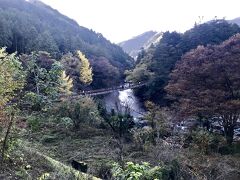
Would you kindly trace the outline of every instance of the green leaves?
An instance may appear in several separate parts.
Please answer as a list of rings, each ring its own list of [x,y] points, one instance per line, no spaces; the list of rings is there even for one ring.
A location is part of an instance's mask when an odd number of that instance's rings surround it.
[[[142,164],[137,164],[139,163],[134,164],[133,162],[127,162],[123,169],[118,163],[114,163],[113,165],[112,172],[114,177],[118,180],[151,180],[156,179],[160,180],[164,178],[162,178],[162,173],[164,170],[164,168],[159,167],[161,166],[156,166],[152,168],[151,168],[149,163],[145,162],[142,162]]]
[[[84,123],[92,125],[98,123],[99,117],[97,106],[92,98],[87,96],[84,96],[77,99],[78,100],[75,99],[70,101],[68,100],[63,101],[63,102],[58,104],[57,107],[56,111],[56,115],[61,118],[63,117],[68,118],[72,121],[73,124],[76,129],[80,128],[80,125]]]
[[[60,63],[55,60],[51,58],[49,54],[45,52],[39,52],[37,53],[35,52],[30,55],[26,55],[22,57],[21,58],[25,65],[27,70],[28,82],[26,88],[27,92],[25,97],[26,97],[27,102],[31,105],[33,111],[34,110],[41,110],[46,106],[50,106],[52,102],[52,100],[54,100],[59,97],[58,96],[60,91],[60,87],[62,83],[62,82],[61,78],[63,69]]]
[[[8,102],[13,99],[16,95],[17,91],[19,91],[23,88],[25,81],[25,72],[23,71],[21,63],[15,55],[16,54],[8,54],[5,52],[5,48],[1,48],[3,49],[0,49],[0,85],[1,83],[0,90],[0,107],[5,106],[7,102]]]

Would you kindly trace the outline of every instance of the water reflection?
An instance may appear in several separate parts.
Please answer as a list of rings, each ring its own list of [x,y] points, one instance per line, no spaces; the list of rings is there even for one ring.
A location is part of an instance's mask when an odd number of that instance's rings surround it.
[[[134,118],[138,118],[143,116],[144,112],[145,112],[140,101],[138,99],[134,94],[132,89],[126,89],[128,90],[119,91],[119,95],[118,98],[120,102],[123,106],[127,106],[131,108],[130,109],[131,114]]]
[[[116,107],[124,106],[128,106],[130,108],[130,112],[131,114],[134,118],[136,120],[143,116],[143,114],[145,113],[145,109],[144,111],[142,104],[134,94],[132,89],[126,89],[128,90],[117,91],[107,95],[104,97],[104,101],[107,109],[110,113],[111,109],[115,109],[116,111]]]

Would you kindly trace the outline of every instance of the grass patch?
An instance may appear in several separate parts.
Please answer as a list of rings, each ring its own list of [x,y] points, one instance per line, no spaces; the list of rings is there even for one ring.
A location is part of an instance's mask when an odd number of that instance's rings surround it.
[[[71,160],[82,161],[88,164],[88,173],[98,177],[102,177],[111,176],[110,169],[113,162],[118,160],[118,156],[119,150],[114,139],[113,139],[110,131],[106,129],[102,129],[94,127],[90,127],[83,123],[78,130],[64,126],[53,121],[46,120],[46,124],[42,124],[42,128],[38,132],[27,131],[23,132],[22,140],[29,142],[26,146],[35,149],[37,156],[42,158],[44,162],[41,162],[39,166],[48,165],[46,169],[37,173],[39,177],[45,173],[49,173],[53,179],[60,179],[64,177],[68,179],[74,178],[77,179],[78,175],[74,174],[70,165]],[[229,177],[228,174],[233,170],[236,177],[238,177],[238,173],[240,169],[240,158],[237,154],[233,155],[221,156],[220,154],[214,153],[210,155],[204,155],[190,148],[185,149],[174,145],[163,143],[166,142],[160,139],[156,146],[148,145],[147,146],[145,151],[140,151],[135,148],[133,143],[129,142],[124,142],[124,162],[130,161],[138,163],[147,162],[154,166],[165,164],[167,165],[174,160],[178,160],[181,171],[180,177],[184,177],[186,179],[207,179],[216,179],[219,177]],[[234,148],[236,152],[239,150],[239,144],[235,144]],[[221,170],[224,166],[224,172]]]

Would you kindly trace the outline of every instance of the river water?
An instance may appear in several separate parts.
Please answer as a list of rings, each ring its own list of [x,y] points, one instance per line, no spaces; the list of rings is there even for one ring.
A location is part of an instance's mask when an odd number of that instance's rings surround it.
[[[128,106],[130,109],[130,113],[133,117],[135,121],[136,121],[144,115],[145,111],[143,108],[143,105],[139,100],[134,94],[132,89],[128,89],[126,90],[125,90],[113,92],[109,94],[104,97],[104,102],[108,111],[110,112],[112,108],[113,109],[123,111],[124,111],[125,108],[124,107]]]

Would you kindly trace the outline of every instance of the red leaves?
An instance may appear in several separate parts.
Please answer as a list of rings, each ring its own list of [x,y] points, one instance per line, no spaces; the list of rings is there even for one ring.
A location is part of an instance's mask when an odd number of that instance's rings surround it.
[[[177,64],[174,71],[170,75],[171,79],[166,89],[169,94],[177,100],[179,101],[180,105],[179,109],[185,114],[195,114],[199,113],[210,114],[223,114],[227,112],[240,113],[240,34],[237,34],[221,44],[217,46],[208,46],[206,47],[200,46],[196,49],[185,54]]]

